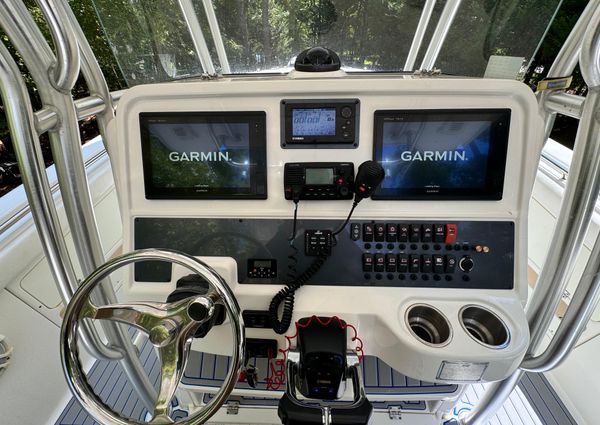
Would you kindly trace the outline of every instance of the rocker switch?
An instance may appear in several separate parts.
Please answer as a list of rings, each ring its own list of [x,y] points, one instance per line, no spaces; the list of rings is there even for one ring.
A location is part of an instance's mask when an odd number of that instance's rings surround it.
[[[446,224],[446,234],[445,243],[448,244],[453,244],[456,242],[457,236],[457,225],[455,224]]]

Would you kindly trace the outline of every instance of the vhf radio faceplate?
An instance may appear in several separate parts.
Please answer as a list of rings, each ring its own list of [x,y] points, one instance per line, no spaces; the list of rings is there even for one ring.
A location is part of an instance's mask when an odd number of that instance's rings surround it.
[[[316,162],[312,163],[286,163],[284,169],[284,185],[285,199],[290,200],[298,199],[303,200],[345,200],[353,198],[354,171],[354,167],[353,163],[335,163]]]

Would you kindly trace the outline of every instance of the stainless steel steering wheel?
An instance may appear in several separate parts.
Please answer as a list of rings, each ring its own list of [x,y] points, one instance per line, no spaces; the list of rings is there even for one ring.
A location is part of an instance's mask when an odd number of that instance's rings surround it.
[[[141,424],[137,421],[123,418],[105,405],[95,393],[87,381],[78,356],[78,338],[77,325],[84,318],[116,321],[134,326],[147,334],[152,344],[157,348],[161,366],[161,380],[151,424],[171,424],[175,423],[169,416],[169,406],[185,368],[194,333],[199,326],[211,318],[215,312],[215,303],[222,303],[226,310],[233,336],[233,352],[229,370],[223,385],[211,401],[189,417],[176,423],[182,425],[195,425],[204,423],[221,407],[233,389],[238,379],[244,357],[245,343],[245,330],[239,306],[230,288],[218,273],[198,259],[177,251],[148,249],[125,254],[106,263],[89,276],[80,286],[67,306],[61,330],[61,360],[65,376],[73,393],[90,415],[99,423],[122,425]],[[120,267],[140,261],[165,261],[183,266],[206,279],[213,291],[201,296],[194,296],[180,301],[169,303],[147,302],[95,306],[89,299],[91,293],[98,283]]]

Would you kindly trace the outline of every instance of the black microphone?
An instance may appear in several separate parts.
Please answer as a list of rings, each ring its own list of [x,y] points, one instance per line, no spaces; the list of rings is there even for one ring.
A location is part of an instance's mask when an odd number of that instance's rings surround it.
[[[354,201],[359,202],[363,199],[371,196],[384,179],[385,175],[383,167],[376,161],[369,160],[364,162],[359,166],[355,180],[355,190],[354,188],[355,196]]]

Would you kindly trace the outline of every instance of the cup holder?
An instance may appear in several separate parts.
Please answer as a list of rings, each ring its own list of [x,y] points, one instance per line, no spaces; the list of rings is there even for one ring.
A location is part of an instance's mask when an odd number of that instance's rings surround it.
[[[419,304],[409,308],[406,317],[407,324],[412,334],[422,342],[428,345],[438,347],[445,345],[450,341],[451,335],[451,329],[448,321],[440,311],[428,305]]]
[[[497,315],[486,309],[476,306],[467,306],[462,309],[460,316],[462,325],[465,330],[474,340],[483,345],[490,348],[499,349],[505,348],[508,344],[510,338],[508,330],[505,324]]]

